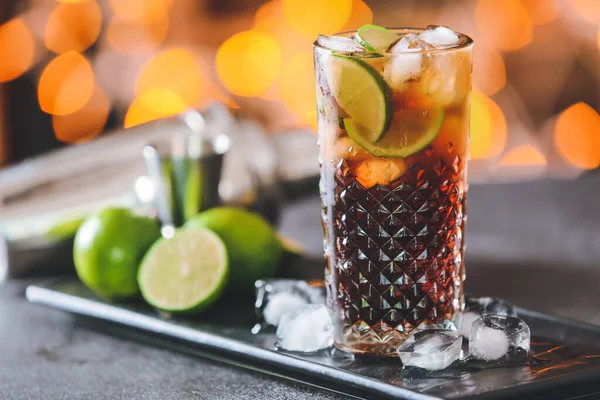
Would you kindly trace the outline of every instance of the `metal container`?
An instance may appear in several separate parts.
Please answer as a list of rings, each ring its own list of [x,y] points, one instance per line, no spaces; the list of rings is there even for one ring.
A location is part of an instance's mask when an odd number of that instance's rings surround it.
[[[173,222],[176,226],[198,211],[217,204],[229,204],[248,207],[263,214],[272,222],[277,222],[281,197],[280,180],[285,181],[284,189],[295,197],[312,192],[303,186],[295,191],[288,191],[291,181],[303,182],[319,173],[315,161],[317,153],[316,138],[305,131],[283,133],[272,140],[259,125],[247,119],[234,117],[224,105],[215,103],[200,111],[189,111],[174,117],[111,133],[86,143],[65,148],[36,157],[0,171],[0,277],[15,277],[36,274],[50,275],[73,271],[72,256],[73,237],[80,223],[87,215],[109,205],[134,208],[140,213],[156,215],[155,183],[150,179],[143,155],[143,148],[150,143],[155,148],[163,170],[169,172],[163,177],[172,189],[170,200],[174,213]]]

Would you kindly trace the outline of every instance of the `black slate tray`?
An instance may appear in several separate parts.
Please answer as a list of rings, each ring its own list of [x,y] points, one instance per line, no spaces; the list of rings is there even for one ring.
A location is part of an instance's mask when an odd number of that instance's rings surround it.
[[[504,398],[551,399],[600,398],[600,328],[517,308],[518,315],[530,325],[532,333],[532,347],[533,361],[527,365],[519,364],[495,368],[466,366],[452,367],[448,370],[434,373],[402,371],[398,360],[366,357],[352,357],[340,352],[325,351],[312,355],[291,354],[274,350],[274,331],[268,331],[253,335],[250,330],[254,323],[254,318],[251,298],[220,303],[200,320],[174,319],[161,315],[144,304],[132,303],[110,303],[95,296],[76,280],[63,280],[27,287],[26,298],[32,302],[130,327],[125,333],[134,334],[136,338],[195,354],[361,398],[442,399],[491,399]]]

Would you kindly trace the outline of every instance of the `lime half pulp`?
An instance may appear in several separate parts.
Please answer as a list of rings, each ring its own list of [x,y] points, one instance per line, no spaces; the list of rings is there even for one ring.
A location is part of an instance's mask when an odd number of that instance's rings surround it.
[[[444,108],[425,111],[421,110],[410,110],[404,109],[396,111],[394,118],[386,134],[378,142],[370,139],[374,136],[367,127],[350,118],[344,119],[344,126],[350,138],[368,152],[377,157],[388,157],[405,158],[415,154],[427,147],[437,136],[443,124],[445,114]]]
[[[366,140],[370,142],[377,142],[385,135],[390,125],[394,109],[391,89],[376,69],[360,59],[335,54],[331,54],[326,62],[325,73],[330,90],[338,104],[355,123],[368,128]]]
[[[396,41],[401,38],[400,36],[385,28],[377,25],[368,24],[360,27],[356,34],[356,40],[366,49],[370,51],[379,53],[384,52]]]
[[[138,273],[138,281],[141,292],[145,300],[152,306],[165,311],[174,312],[194,312],[199,311],[211,305],[218,297],[226,285],[228,273],[228,260],[225,246],[220,238],[212,232],[206,229],[178,230],[172,238],[158,240],[150,249],[143,260]]]

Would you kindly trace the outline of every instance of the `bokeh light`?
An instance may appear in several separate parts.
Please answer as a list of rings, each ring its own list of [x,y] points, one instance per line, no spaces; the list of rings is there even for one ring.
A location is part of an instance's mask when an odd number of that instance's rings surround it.
[[[281,55],[281,65],[285,65],[299,53],[312,52],[312,40],[305,37],[291,28],[287,23],[283,15],[283,5],[281,0],[271,0],[259,8],[255,15],[255,29],[267,33],[280,49]],[[279,87],[279,79],[276,79],[272,85],[257,95],[260,98],[272,101],[281,101]]]
[[[314,74],[314,63],[312,54],[299,54],[283,67],[279,83],[279,92],[282,100],[288,109],[298,116],[302,121],[314,126],[316,125],[316,86]]]
[[[125,118],[124,127],[128,128],[148,122],[171,116],[183,112],[187,107],[185,101],[175,92],[166,88],[158,87],[144,92],[135,99],[128,109]]]
[[[499,163],[500,166],[542,166],[548,164],[543,154],[534,146],[529,144],[527,145],[523,145],[510,150],[503,155]]]
[[[255,28],[269,32],[275,27],[280,26],[280,22],[283,15],[282,5],[281,0],[270,0],[262,5],[255,13],[254,22]]]
[[[117,51],[124,54],[139,54],[148,53],[158,48],[164,41],[168,33],[169,27],[168,18],[161,18],[154,21],[133,21],[125,20],[119,17],[113,17],[108,23],[106,30],[106,38],[111,47]]]
[[[499,106],[493,100],[476,90],[472,93],[471,104],[471,110],[470,133],[471,137],[470,144],[470,155],[471,159],[485,159],[493,157],[501,153],[505,149],[507,138],[507,125],[505,117]]]
[[[124,20],[142,22],[150,22],[162,19],[168,16],[168,12],[174,0],[110,0],[110,5],[113,11],[114,15],[119,17]]]
[[[282,0],[284,17],[290,26],[296,31],[313,40],[319,34],[331,34],[340,31],[346,24],[349,20],[352,9],[352,0]]]
[[[0,25],[0,82],[6,82],[15,79],[27,71],[31,66],[34,58],[35,46],[33,35],[25,23],[21,18],[14,18],[5,23]]]
[[[102,19],[100,8],[95,0],[87,0],[89,1],[74,3],[65,3],[57,5],[50,15],[47,22],[44,37],[46,47],[51,50],[57,53],[63,53],[69,51],[73,51],[82,52],[91,46],[97,39],[101,31]]]
[[[281,50],[269,34],[258,30],[250,30],[236,34],[225,41],[218,50],[216,58],[216,70],[223,84],[231,93],[241,96],[257,96],[273,85],[278,78],[281,68]]]
[[[282,65],[289,61],[299,53],[312,52],[312,44],[315,38],[307,38],[292,28],[287,22],[284,17],[283,10],[283,5],[281,0],[273,0],[266,3],[257,10],[255,17],[255,29],[266,33],[279,47],[281,54]],[[261,93],[261,97],[275,99],[271,97],[277,93],[276,87],[269,92]]]
[[[474,93],[471,100],[470,134],[471,138],[470,147],[470,155],[471,159],[485,158],[491,147],[493,140],[493,129],[491,117],[487,104],[483,96],[479,96]]]
[[[88,61],[80,54],[76,52],[71,51],[60,55],[53,59],[46,67],[43,71],[40,77],[38,87],[38,98],[41,109],[45,112],[56,115],[65,115],[73,113],[82,108],[89,100],[94,90],[95,83],[93,71]]]
[[[600,166],[600,117],[596,111],[588,105],[582,102],[573,105],[561,113],[556,123],[554,130],[554,141],[559,153],[565,161],[579,168],[586,169],[591,169]]]
[[[362,0],[352,0],[351,12],[348,20],[340,31],[345,31],[356,30],[363,25],[367,24],[371,24],[373,21],[373,13],[369,6]]]
[[[490,96],[502,89],[506,84],[506,69],[504,61],[500,53],[492,49],[488,49],[480,47],[475,47],[475,55],[473,65],[473,84],[483,93]]]
[[[596,0],[567,0],[567,2],[578,15],[583,19],[593,23],[600,24],[600,3]]]
[[[486,42],[498,49],[502,51],[512,51],[517,50],[525,46],[531,42],[533,38],[533,28],[528,9],[518,0],[478,0],[475,11],[475,20],[479,35],[477,38]]]
[[[80,143],[91,139],[98,135],[105,126],[110,110],[110,103],[106,96],[100,87],[95,86],[94,91],[90,99],[80,110],[68,115],[52,115],[52,123],[55,135],[60,141],[68,143]]]
[[[135,92],[138,96],[143,93],[147,92],[154,88],[159,88],[166,89],[170,92],[175,93],[188,106],[194,104],[199,98],[202,88],[202,83],[201,68],[195,57],[186,50],[182,49],[172,49],[160,53],[147,62],[143,67],[136,81]]]
[[[520,0],[522,4],[526,7],[532,20],[533,24],[537,25],[541,25],[546,24],[554,20],[558,17],[559,10],[558,9],[558,4],[556,0]]]

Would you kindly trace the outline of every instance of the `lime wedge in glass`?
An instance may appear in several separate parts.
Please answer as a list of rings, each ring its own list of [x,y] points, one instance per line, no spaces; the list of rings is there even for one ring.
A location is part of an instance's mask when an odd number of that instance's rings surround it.
[[[379,53],[384,52],[396,41],[401,38],[400,36],[385,28],[377,25],[368,24],[360,27],[356,34],[356,40],[366,49],[370,51]]]
[[[374,67],[359,59],[336,54],[331,54],[326,62],[325,73],[330,90],[338,104],[355,123],[367,128],[366,133],[368,135],[365,139],[370,142],[376,142],[384,136],[390,124],[393,114],[393,106],[392,91],[380,74]]]
[[[142,295],[147,302],[154,307],[169,312],[183,312],[188,313],[200,311],[211,305],[219,296],[226,285],[228,273],[228,260],[225,246],[220,238],[212,232],[206,229],[178,230],[171,239],[159,239],[150,249],[144,258],[138,272],[138,282]]]
[[[351,139],[368,152],[377,157],[391,157],[404,158],[415,154],[427,147],[437,136],[443,124],[445,112],[443,108],[428,111],[403,109],[395,111],[394,118],[386,134],[378,141],[371,140],[374,136],[370,129],[352,118],[344,118],[344,126]]]

